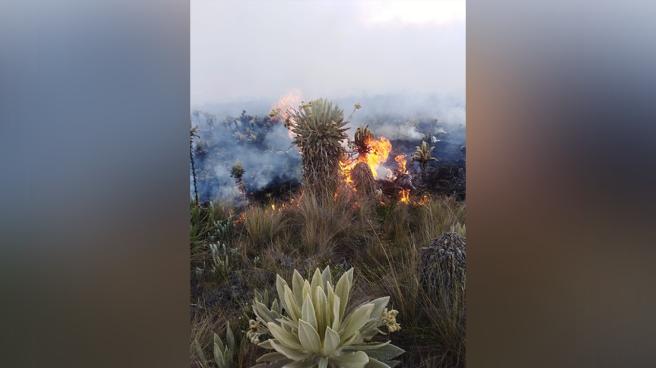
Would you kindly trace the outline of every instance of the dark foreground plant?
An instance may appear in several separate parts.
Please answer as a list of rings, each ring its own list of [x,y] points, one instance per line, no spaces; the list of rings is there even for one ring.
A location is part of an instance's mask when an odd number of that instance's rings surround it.
[[[429,246],[422,249],[419,272],[421,284],[425,292],[423,302],[424,310],[433,310],[433,316],[429,319],[439,336],[442,351],[441,358],[445,366],[464,367],[465,339],[465,300],[466,278],[466,253],[465,238],[455,233],[445,233],[433,241]]]

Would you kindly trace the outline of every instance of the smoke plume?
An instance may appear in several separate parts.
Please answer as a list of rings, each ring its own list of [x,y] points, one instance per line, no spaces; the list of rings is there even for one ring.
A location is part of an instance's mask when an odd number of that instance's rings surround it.
[[[239,163],[244,168],[243,183],[247,192],[257,191],[274,182],[298,181],[300,177],[300,156],[288,134],[288,130],[279,122],[268,117],[253,116],[244,112],[238,117],[226,117],[219,119],[214,115],[195,111],[192,115],[192,125],[198,127],[198,138],[194,146],[194,157],[196,161],[199,196],[202,201],[214,201],[219,200],[239,204],[245,198],[231,173],[232,167]]]
[[[192,113],[192,125],[197,127],[199,136],[194,142],[194,155],[197,171],[199,196],[202,201],[223,201],[238,204],[245,204],[245,195],[231,175],[231,168],[239,162],[244,169],[243,188],[249,194],[285,184],[298,184],[301,179],[301,158],[289,132],[280,119],[269,117],[271,109],[281,109],[312,99],[301,95],[299,91],[294,91],[277,101],[253,101],[206,105]],[[465,107],[461,100],[452,97],[440,96],[377,95],[333,99],[345,112],[345,116],[349,121],[349,139],[352,139],[356,128],[365,125],[378,137],[384,136],[392,142],[393,149],[387,164],[380,167],[379,177],[386,178],[396,165],[391,158],[400,153],[410,157],[416,146],[424,140],[435,146],[434,154],[439,160],[430,164],[435,168],[446,165],[464,166],[465,124]],[[240,110],[240,106],[248,106],[250,111]],[[361,105],[359,109],[354,109],[355,104]]]

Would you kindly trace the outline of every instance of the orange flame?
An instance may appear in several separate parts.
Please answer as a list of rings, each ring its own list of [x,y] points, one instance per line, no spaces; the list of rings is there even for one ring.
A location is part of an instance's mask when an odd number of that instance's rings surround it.
[[[401,189],[399,193],[399,201],[406,204],[410,203],[410,189]]]
[[[380,137],[379,139],[371,138],[365,142],[369,149],[367,153],[359,156],[355,159],[342,159],[339,164],[341,174],[346,184],[353,188],[353,183],[350,175],[352,170],[358,163],[362,162],[367,164],[374,178],[378,178],[378,169],[380,165],[384,164],[387,160],[392,148],[391,142],[386,137]]]
[[[406,174],[407,170],[406,166],[407,162],[405,155],[402,154],[400,155],[395,156],[394,160],[396,161],[397,165],[397,169],[399,173]]]
[[[367,163],[371,171],[374,178],[377,178],[378,176],[377,170],[380,164],[384,163],[387,161],[389,154],[392,149],[391,143],[388,139],[384,137],[380,137],[379,139],[368,139],[366,143],[369,148],[369,152],[363,157],[358,157],[358,161]]]
[[[339,165],[340,174],[342,177],[345,183],[350,187],[355,190],[351,176],[351,172],[357,161],[350,161],[346,159],[342,160],[340,160]]]
[[[396,155],[394,159],[397,164],[397,171],[398,175],[406,175],[408,174],[406,165],[407,161],[405,155],[401,154],[402,155]],[[401,189],[399,193],[399,201],[406,204],[410,203],[410,189]]]
[[[360,162],[366,163],[375,179],[379,177],[378,173],[380,166],[386,162],[392,149],[392,145],[388,138],[382,137],[379,138],[369,138],[365,143],[368,149],[367,153],[361,154],[356,158],[345,158],[339,162],[340,172],[345,184],[353,190],[356,190],[351,175],[353,168]],[[401,154],[394,157],[397,167],[397,175],[408,175],[407,164],[407,160],[405,155]],[[411,203],[410,193],[410,189],[401,189],[399,192],[399,202],[406,204]]]

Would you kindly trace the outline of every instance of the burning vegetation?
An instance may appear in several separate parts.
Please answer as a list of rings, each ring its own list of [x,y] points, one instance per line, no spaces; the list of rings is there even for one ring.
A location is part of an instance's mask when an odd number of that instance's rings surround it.
[[[342,179],[348,188],[356,192],[360,191],[363,186],[362,182],[370,182],[365,177],[369,176],[362,173],[363,168],[367,167],[371,178],[375,181],[363,187],[368,195],[373,185],[373,192],[390,194],[390,197],[394,197],[400,202],[404,204],[419,203],[411,201],[410,192],[417,189],[412,182],[412,177],[407,168],[407,160],[404,154],[394,156],[395,169],[391,169],[386,166],[390,154],[393,150],[392,143],[385,137],[376,138],[366,125],[356,130],[354,141],[351,146],[355,147],[355,157],[347,157],[340,161],[340,171]],[[357,167],[361,167],[359,171],[353,170]]]
[[[192,168],[190,183],[200,202],[221,201],[243,206],[253,202],[266,203],[275,200],[287,200],[298,193],[306,180],[301,148],[293,141],[300,139],[294,131],[294,121],[310,107],[302,103],[300,95],[292,93],[274,104],[270,114],[261,116],[251,115],[244,111],[236,117],[226,117],[222,120],[209,113],[197,111],[192,114],[194,133],[191,150]],[[338,146],[334,146],[330,158],[339,162],[338,170],[340,179],[336,184],[344,182],[352,187],[353,181],[350,173],[358,163],[367,163],[375,180],[376,189],[387,200],[397,197],[402,189],[409,189],[414,201],[424,195],[452,195],[463,201],[465,197],[465,173],[464,130],[461,126],[444,124],[430,118],[403,117],[390,114],[371,114],[364,108],[364,118],[357,118],[369,123],[355,126],[352,117],[357,110],[356,118],[362,115],[361,106],[356,105],[348,117],[341,116],[347,137],[341,139]],[[392,159],[399,155],[406,156],[406,171],[394,185],[398,163]],[[231,173],[232,167],[238,162],[245,171],[239,182]],[[310,151],[315,144],[309,142],[305,145]]]
[[[282,98],[264,120],[244,114],[220,131],[259,145],[258,160],[245,155],[242,144],[236,144],[238,154],[231,153],[225,169],[240,200],[229,204],[196,198],[191,204],[192,300],[192,366],[197,367],[279,367],[289,363],[299,367],[464,367],[464,327],[463,300],[465,279],[451,274],[464,275],[465,205],[457,195],[445,196],[433,190],[431,180],[437,160],[433,155],[435,137],[428,136],[417,145],[379,135],[366,124],[357,128],[349,140],[349,119],[362,106],[356,105],[348,119],[340,108],[325,99],[303,102],[295,95]],[[192,149],[194,193],[207,194],[202,183],[213,175],[206,165],[211,148],[221,149],[221,145],[203,144],[202,137],[215,137],[211,131],[194,130]],[[270,174],[288,179],[288,189],[273,191],[284,186],[274,179],[258,184],[257,176]],[[294,167],[278,162],[290,157],[297,159]],[[334,316],[324,316],[325,305],[336,311]],[[272,170],[256,172],[264,160]],[[442,256],[442,248],[452,250],[454,257]],[[351,303],[349,299],[372,301],[359,305]],[[274,149],[285,154],[270,159]],[[226,344],[216,333],[225,331]],[[309,272],[305,278],[293,269]],[[356,279],[361,287],[351,289]],[[348,322],[336,317],[349,315]]]
[[[299,148],[303,163],[303,177],[306,189],[322,194],[335,195],[338,190],[346,189],[354,192],[363,191],[367,195],[382,193],[382,187],[397,186],[398,198],[402,203],[410,203],[410,190],[415,189],[407,169],[405,155],[397,155],[394,159],[397,166],[394,171],[385,166],[393,149],[392,144],[387,137],[375,137],[374,133],[366,126],[356,128],[353,141],[347,141],[346,126],[342,110],[326,100],[316,100],[309,103],[302,103],[298,108],[284,107],[284,103],[278,103],[271,115],[283,118],[293,137],[293,141]],[[361,107],[356,105],[353,112]]]

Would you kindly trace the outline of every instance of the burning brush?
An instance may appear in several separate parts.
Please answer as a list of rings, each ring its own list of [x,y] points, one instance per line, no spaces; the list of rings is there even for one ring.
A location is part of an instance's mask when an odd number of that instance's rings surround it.
[[[415,189],[406,166],[408,162],[403,154],[395,157],[397,167],[395,172],[384,166],[392,150],[392,143],[385,137],[376,138],[367,125],[356,129],[353,141],[348,143],[350,150],[345,149],[343,142],[346,138],[346,125],[348,121],[344,118],[343,111],[325,99],[314,100],[307,103],[301,103],[298,108],[289,105],[298,101],[298,96],[290,96],[275,105],[272,113],[282,119],[292,135],[293,141],[299,149],[302,156],[304,183],[312,191],[329,195],[336,195],[336,190],[340,182],[361,196],[371,197],[386,193],[390,196],[398,197],[401,202],[410,203],[410,192]],[[357,103],[354,107],[354,112],[361,107]]]
[[[410,191],[416,189],[412,183],[412,179],[407,169],[407,160],[405,155],[397,155],[394,159],[398,167],[385,178],[379,178],[379,172],[386,162],[392,149],[392,143],[385,137],[376,138],[367,126],[357,128],[352,145],[355,157],[349,156],[340,161],[340,170],[344,183],[354,191],[362,195],[369,196],[381,190],[389,194],[397,193],[400,203],[410,203]]]
[[[410,190],[417,190],[412,183],[411,177],[406,168],[407,162],[405,155],[397,155],[394,159],[397,164],[396,177],[394,181],[399,188],[399,201],[403,203],[410,203]]]

